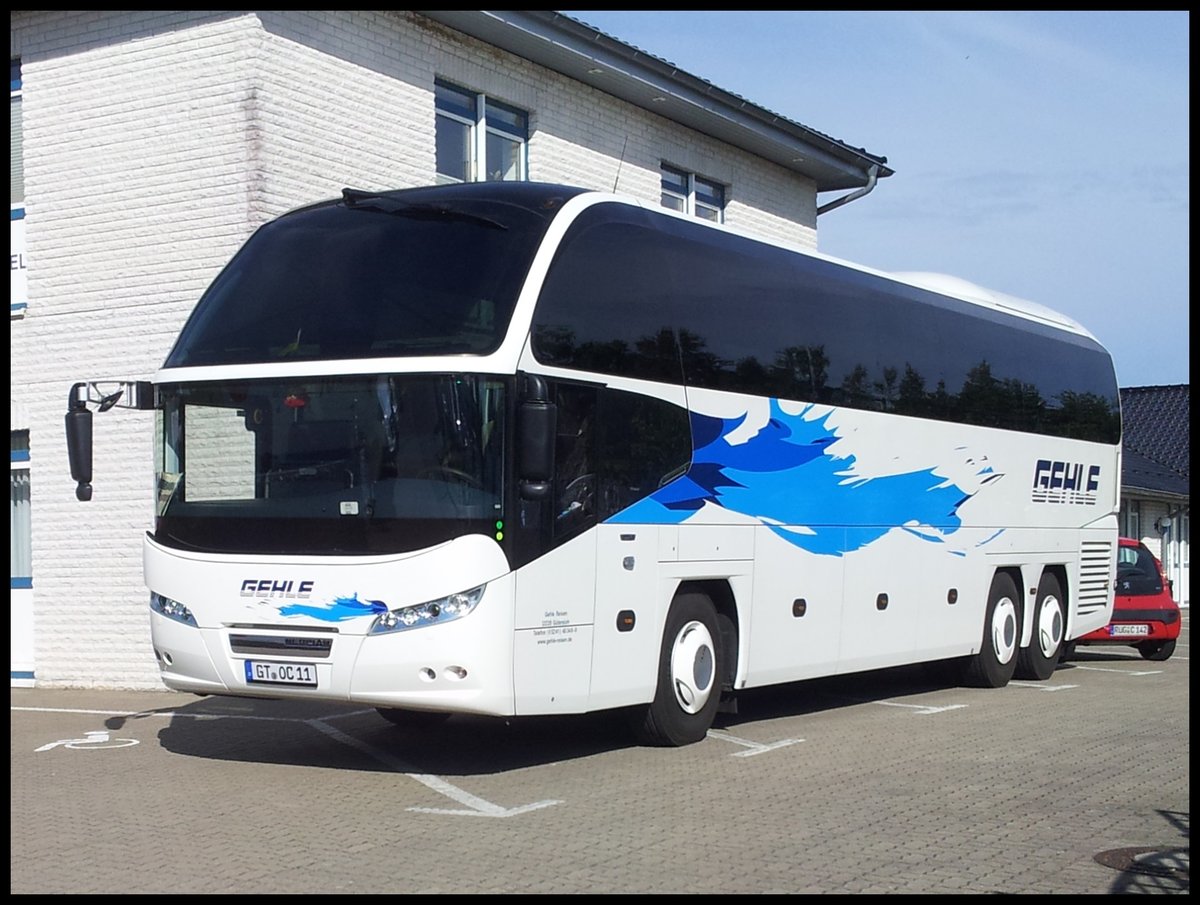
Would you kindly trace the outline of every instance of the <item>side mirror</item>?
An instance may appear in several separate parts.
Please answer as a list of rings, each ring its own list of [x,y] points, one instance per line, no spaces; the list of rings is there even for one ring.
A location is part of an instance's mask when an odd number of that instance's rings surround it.
[[[70,392],[68,410],[65,416],[65,424],[68,456],[71,476],[77,483],[76,496],[79,501],[89,501],[92,496],[92,457],[93,441],[92,412],[87,409],[85,400],[80,398],[80,390],[84,389],[84,384],[75,384]]]
[[[150,381],[86,381],[73,384],[68,396],[68,410],[65,417],[66,438],[71,477],[77,482],[76,495],[81,502],[92,499],[93,431],[92,413],[88,408],[89,403],[95,404],[99,412],[106,412],[115,407],[142,410],[156,409],[156,392]],[[115,390],[109,392],[105,390],[115,386]]]
[[[554,452],[556,439],[557,407],[549,401],[548,389],[544,378],[525,374],[523,398],[518,409],[518,465],[521,496],[528,500],[542,500],[550,495],[554,466]]]

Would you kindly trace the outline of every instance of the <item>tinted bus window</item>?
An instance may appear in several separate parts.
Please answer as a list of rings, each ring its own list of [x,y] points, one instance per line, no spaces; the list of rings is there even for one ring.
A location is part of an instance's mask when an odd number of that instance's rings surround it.
[[[568,232],[548,274],[535,313],[532,338],[535,355],[543,363],[608,374],[618,374],[679,384],[682,380],[675,330],[674,301],[684,289],[673,282],[669,262],[677,252],[676,239],[654,227],[654,221],[645,211],[602,204],[585,211]]]
[[[547,278],[534,321],[534,352],[542,362],[588,371],[679,382],[675,361],[678,355],[687,385],[1114,443],[1119,441],[1119,407],[1110,356],[1093,340],[851,268],[653,212],[601,204],[584,212],[568,233]]]
[[[225,268],[203,296],[167,360],[166,367],[220,364],[472,353],[487,354],[500,345],[533,256],[552,217],[569,193],[558,188],[518,184],[484,195],[477,185],[380,193],[348,193],[348,200],[315,206],[285,215],[259,229]]]

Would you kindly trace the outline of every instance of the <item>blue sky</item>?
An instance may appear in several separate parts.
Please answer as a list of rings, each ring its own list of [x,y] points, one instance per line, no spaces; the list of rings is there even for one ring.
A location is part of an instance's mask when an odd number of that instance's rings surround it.
[[[895,172],[866,196],[821,216],[818,222],[819,251],[885,271],[940,271],[1057,309],[1088,327],[1113,354],[1121,387],[1189,383],[1189,12],[683,12],[603,10],[563,12],[758,105],[886,160]],[[821,194],[820,204],[847,193]]]

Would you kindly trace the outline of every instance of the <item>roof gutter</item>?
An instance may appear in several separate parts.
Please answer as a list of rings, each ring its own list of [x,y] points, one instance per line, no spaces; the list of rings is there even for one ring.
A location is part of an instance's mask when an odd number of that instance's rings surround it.
[[[1176,504],[1180,506],[1179,512],[1187,512],[1190,507],[1190,493],[1181,493],[1142,487],[1131,481],[1122,480],[1121,493],[1136,496],[1141,499],[1164,503],[1169,509],[1172,504]],[[1178,513],[1167,513],[1170,515]]]
[[[867,171],[867,184],[861,188],[826,204],[818,206],[815,214],[819,216],[860,198],[871,192],[876,186],[879,168],[879,164],[871,164]]]
[[[599,91],[752,154],[812,180],[817,192],[861,189],[869,167],[876,166],[876,179],[893,175],[885,157],[874,155],[772,112],[650,54],[555,10],[486,11],[460,10],[413,11],[430,20],[573,79]]]

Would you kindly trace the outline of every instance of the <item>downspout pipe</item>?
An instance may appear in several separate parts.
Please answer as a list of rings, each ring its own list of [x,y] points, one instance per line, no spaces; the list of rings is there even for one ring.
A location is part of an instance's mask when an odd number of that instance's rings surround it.
[[[867,171],[868,182],[865,186],[849,194],[818,207],[816,213],[818,217],[821,215],[868,194],[873,190],[877,182],[878,164],[872,164]]]

